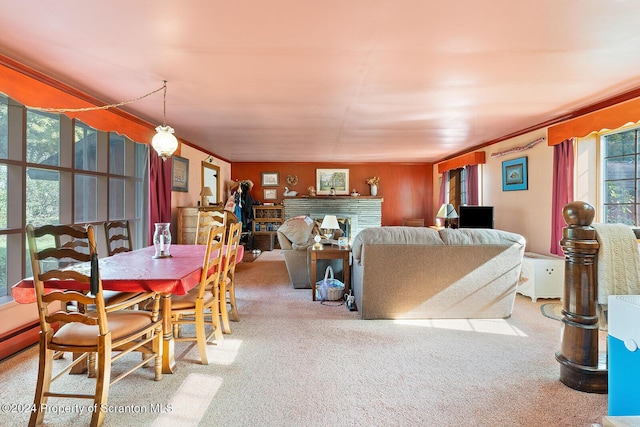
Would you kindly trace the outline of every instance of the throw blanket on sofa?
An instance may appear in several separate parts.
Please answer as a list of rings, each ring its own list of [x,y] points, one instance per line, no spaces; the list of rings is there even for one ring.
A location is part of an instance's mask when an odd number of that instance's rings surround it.
[[[598,281],[597,302],[601,305],[608,305],[608,295],[633,295],[640,294],[640,253],[638,249],[638,244],[635,234],[629,226],[621,224],[597,224],[592,224],[596,232],[596,239],[600,245],[597,258],[597,277]]]

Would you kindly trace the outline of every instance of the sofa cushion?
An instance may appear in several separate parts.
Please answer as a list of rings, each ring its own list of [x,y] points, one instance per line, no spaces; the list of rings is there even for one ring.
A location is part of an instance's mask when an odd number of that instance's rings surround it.
[[[312,232],[314,228],[314,221],[308,217],[302,216],[288,219],[278,228],[278,231],[291,241],[293,247],[300,246],[305,246],[309,244],[311,240]]]
[[[501,230],[489,229],[456,229],[446,228],[438,231],[444,244],[451,245],[507,245],[515,243],[523,244],[523,237],[517,234]]]
[[[352,247],[352,251],[353,257],[357,260],[361,260],[362,247],[365,245],[405,244],[410,245],[442,245],[444,244],[437,230],[419,227],[391,226],[387,227],[374,227],[362,230],[358,234],[354,239]]]

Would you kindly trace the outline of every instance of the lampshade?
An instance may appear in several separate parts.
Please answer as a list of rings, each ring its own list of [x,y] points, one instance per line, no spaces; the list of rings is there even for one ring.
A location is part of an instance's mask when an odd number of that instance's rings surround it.
[[[322,229],[339,229],[340,227],[336,216],[334,215],[325,215],[325,216],[320,227]]]
[[[201,205],[204,206],[208,206],[209,204],[208,197],[213,195],[211,188],[207,186],[204,186],[201,191],[200,193],[201,199]]]
[[[204,186],[201,191],[200,194],[202,196],[213,196],[213,194],[211,188],[207,186]]]
[[[156,135],[153,136],[151,144],[158,154],[164,160],[172,156],[178,147],[178,139],[173,135],[174,129],[166,125],[166,89],[167,91],[166,81],[164,81],[163,90],[164,88],[163,101],[163,125],[156,127]]]
[[[165,160],[169,157],[175,152],[178,147],[178,142],[177,138],[173,135],[174,129],[169,126],[157,126],[156,129],[157,134],[153,136],[151,144],[158,154]]]
[[[453,205],[451,204],[442,204],[442,205],[438,212],[436,216],[438,218],[443,218],[447,219],[458,218],[458,215]]]

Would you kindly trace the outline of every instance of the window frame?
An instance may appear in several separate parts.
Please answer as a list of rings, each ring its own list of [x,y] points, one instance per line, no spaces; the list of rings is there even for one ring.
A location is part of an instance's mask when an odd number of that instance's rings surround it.
[[[62,114],[56,114],[60,121],[59,138],[59,165],[45,165],[27,161],[27,146],[28,108],[12,99],[0,93],[0,101],[7,104],[8,115],[6,158],[0,158],[0,167],[6,168],[6,194],[11,203],[6,202],[6,227],[0,228],[0,239],[6,239],[6,247],[12,246],[12,250],[6,253],[6,272],[0,272],[0,281],[6,273],[6,295],[3,288],[0,294],[0,305],[13,301],[10,290],[11,286],[28,275],[29,270],[28,253],[26,241],[26,202],[27,170],[36,168],[56,172],[60,174],[58,199],[59,209],[59,224],[91,224],[95,226],[100,244],[99,252],[107,255],[102,225],[104,221],[115,219],[125,219],[130,221],[132,237],[134,247],[146,246],[146,238],[148,226],[148,208],[147,204],[148,184],[149,145],[135,142],[124,136],[124,158],[127,163],[120,168],[114,168],[120,173],[111,173],[110,162],[110,132],[94,129],[78,120],[70,118]],[[97,192],[109,197],[97,197],[95,220],[77,221],[75,215],[76,203],[75,185],[76,176],[96,177],[97,183]],[[97,132],[95,170],[75,169],[76,141],[76,125]],[[125,182],[124,200],[112,201],[109,185],[111,177]],[[123,215],[112,219],[109,215],[111,205],[117,202],[123,202]],[[17,251],[13,247],[22,249]]]
[[[623,223],[636,228],[640,222],[640,126],[635,125],[633,126],[627,126],[610,131],[602,132],[597,135],[598,157],[599,166],[598,189],[598,217],[600,222],[607,223]],[[630,181],[633,180],[633,203],[616,203],[608,202],[607,187],[607,183],[612,182]],[[633,152],[607,156],[607,138],[616,135],[630,132],[634,132],[634,148]],[[634,157],[633,166],[634,176],[611,179],[607,178],[607,160],[625,157]],[[633,205],[632,213],[633,223],[629,225],[629,221],[621,221],[615,218],[612,222],[608,212],[610,206]]]

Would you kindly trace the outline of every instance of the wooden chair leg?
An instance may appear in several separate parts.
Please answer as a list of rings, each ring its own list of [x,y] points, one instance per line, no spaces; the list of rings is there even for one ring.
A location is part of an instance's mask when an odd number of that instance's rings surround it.
[[[29,424],[29,426],[37,426],[42,424],[45,414],[45,410],[48,397],[44,395],[49,392],[51,383],[52,373],[53,357],[54,351],[47,348],[46,341],[47,339],[45,335],[41,333],[39,349],[39,361],[38,376],[34,401],[35,411],[31,413]]]
[[[235,292],[235,288],[233,284],[232,285],[228,290],[229,298],[228,304],[229,304],[231,308],[229,312],[230,317],[232,321],[237,322],[239,321],[239,317],[236,306]]]
[[[229,320],[229,314],[227,306],[226,295],[227,291],[226,290],[226,284],[223,280],[220,286],[219,296],[218,301],[219,299],[219,308],[221,320],[222,332],[225,334],[230,334],[231,330]]]
[[[96,378],[96,387],[94,401],[96,410],[93,412],[90,426],[102,426],[103,422],[104,422],[105,412],[99,409],[107,404],[111,375],[111,344],[110,337],[106,336],[101,336],[99,339],[97,359],[97,364],[98,366]]]
[[[173,324],[173,333],[174,337],[179,338],[182,330],[182,325],[178,324]],[[179,314],[177,314],[175,315],[176,321],[180,320],[181,315]]]
[[[95,378],[96,376],[96,354],[94,353],[89,353],[87,360],[88,370],[88,378]]]
[[[153,350],[156,355],[155,360],[155,381],[160,381],[163,375],[162,370],[163,334],[162,327],[159,327],[156,331],[156,336],[153,341],[152,346]]]
[[[214,337],[218,345],[220,345],[224,339],[221,321],[220,310],[220,293],[219,289],[215,289],[214,294],[214,298],[217,302],[211,305],[211,325],[214,331]]]
[[[195,319],[196,339],[201,361],[201,364],[207,365],[209,364],[208,359],[206,348],[207,344],[206,339],[204,312],[200,302],[196,304]]]

